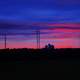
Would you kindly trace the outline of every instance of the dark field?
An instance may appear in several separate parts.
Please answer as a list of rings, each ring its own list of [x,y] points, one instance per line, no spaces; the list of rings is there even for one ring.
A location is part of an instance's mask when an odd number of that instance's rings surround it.
[[[70,72],[79,71],[80,65],[80,49],[36,49],[38,50],[34,49],[4,49],[6,50],[2,49],[4,50],[0,50],[0,72],[12,72],[20,74],[18,73],[30,72],[34,72],[32,73],[37,72]]]

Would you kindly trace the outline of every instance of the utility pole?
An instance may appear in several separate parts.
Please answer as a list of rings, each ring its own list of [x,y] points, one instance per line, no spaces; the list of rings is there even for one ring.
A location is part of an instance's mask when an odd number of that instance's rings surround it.
[[[4,35],[4,46],[6,50],[6,41],[7,37],[6,36],[6,32]]]
[[[36,35],[37,45],[37,49],[40,49],[40,30],[36,30]]]

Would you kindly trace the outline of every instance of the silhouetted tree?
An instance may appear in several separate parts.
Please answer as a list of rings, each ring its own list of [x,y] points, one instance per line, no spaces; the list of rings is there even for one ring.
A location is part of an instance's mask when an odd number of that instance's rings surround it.
[[[45,48],[49,49],[53,49],[54,47],[54,45],[51,45],[50,43],[47,45],[45,45]]]

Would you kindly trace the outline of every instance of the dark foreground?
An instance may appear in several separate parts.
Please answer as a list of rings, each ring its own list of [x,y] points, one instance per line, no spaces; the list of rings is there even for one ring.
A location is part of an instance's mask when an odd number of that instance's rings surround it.
[[[22,73],[29,72],[27,73],[34,72],[32,73],[37,72],[70,72],[79,71],[80,65],[80,49],[36,49],[38,50],[30,49],[7,49],[3,50],[0,50],[0,72],[12,72],[20,74]]]

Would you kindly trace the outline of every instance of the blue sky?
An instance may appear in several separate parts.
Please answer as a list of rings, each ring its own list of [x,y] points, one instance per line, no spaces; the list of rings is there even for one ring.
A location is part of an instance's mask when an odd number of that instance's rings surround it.
[[[35,22],[33,21],[37,22],[36,21],[42,22],[40,21],[44,22],[42,21],[47,22],[80,22],[80,1],[78,0],[0,0],[0,19],[7,20],[19,20],[24,21],[22,20],[26,21],[30,21]]]

